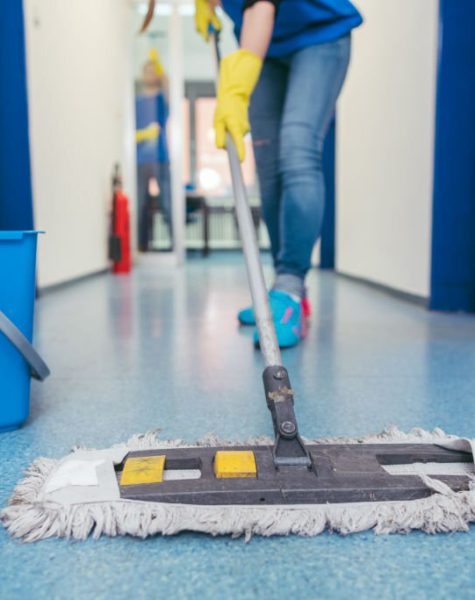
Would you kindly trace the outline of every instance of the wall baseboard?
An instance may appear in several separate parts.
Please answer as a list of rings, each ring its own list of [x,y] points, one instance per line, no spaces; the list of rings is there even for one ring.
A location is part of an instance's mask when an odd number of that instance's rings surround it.
[[[104,268],[93,272],[61,282],[37,288],[37,297],[39,297],[64,289],[71,287],[83,282],[97,277],[102,276],[110,272],[110,268]]]
[[[386,285],[382,284],[360,277],[336,271],[336,275],[348,280],[362,285],[390,296],[419,306],[424,308],[428,308],[429,298],[396,289]]]

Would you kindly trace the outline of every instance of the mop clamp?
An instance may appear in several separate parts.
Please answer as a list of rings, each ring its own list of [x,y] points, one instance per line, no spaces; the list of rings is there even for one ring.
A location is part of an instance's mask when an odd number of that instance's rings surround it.
[[[287,370],[282,366],[268,366],[263,373],[263,379],[266,397],[267,405],[271,413],[275,435],[274,456],[274,463],[276,467],[285,466],[300,466],[311,467],[311,461],[310,456],[301,439],[298,432],[298,426],[294,410],[294,398]]]
[[[281,435],[287,439],[293,439],[297,434],[298,428],[293,409],[294,400],[293,396],[293,392],[291,388],[287,370],[281,366],[270,366],[265,369],[263,373],[263,379],[267,403],[268,407],[271,412],[274,424],[275,433]]]

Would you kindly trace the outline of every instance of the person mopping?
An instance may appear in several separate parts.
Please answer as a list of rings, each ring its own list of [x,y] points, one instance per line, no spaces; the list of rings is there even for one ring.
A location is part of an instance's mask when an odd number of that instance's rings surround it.
[[[297,345],[304,334],[304,322],[309,306],[305,298],[305,278],[310,267],[312,250],[321,233],[325,194],[322,161],[323,144],[349,65],[352,29],[362,24],[362,17],[349,0],[222,0],[222,7],[234,23],[241,49],[223,58],[220,69],[215,118],[216,143],[219,148],[225,148],[225,131],[229,131],[238,149],[240,160],[244,158],[244,137],[251,129],[260,190],[263,216],[270,238],[275,277],[269,296],[279,344],[283,348]],[[220,30],[221,24],[215,12],[217,0],[196,0],[195,20],[197,31],[208,41],[210,28]],[[253,309],[249,306],[237,314],[242,325],[255,325]],[[259,342],[256,330],[254,340]]]
[[[312,251],[321,233],[325,195],[322,161],[323,144],[349,65],[351,45],[351,31],[362,23],[361,15],[350,0],[195,0],[195,24],[198,32],[207,42],[212,30],[219,31],[222,25],[215,11],[219,4],[233,21],[240,48],[223,59],[220,66],[215,118],[216,146],[225,148],[225,133],[229,132],[237,147],[240,160],[244,159],[244,136],[252,130],[254,152],[260,188],[263,217],[268,230],[275,272],[275,279],[269,295],[279,346],[285,348],[297,345],[304,335],[304,319],[310,310],[305,295],[305,278],[310,268]],[[248,307],[238,312],[239,322],[244,325],[255,325],[253,309]],[[153,17],[155,0],[149,0],[149,8],[141,31],[145,30]],[[258,334],[255,330],[254,341],[258,343]]]
[[[138,218],[138,245],[140,251],[147,252],[149,244],[149,224],[148,220],[150,189],[153,184],[158,187],[160,205],[164,219],[169,228],[171,238],[171,199],[170,166],[167,139],[167,123],[169,114],[168,101],[168,79],[158,53],[155,49],[151,49],[142,70],[142,93],[136,97],[136,110],[137,178]]]

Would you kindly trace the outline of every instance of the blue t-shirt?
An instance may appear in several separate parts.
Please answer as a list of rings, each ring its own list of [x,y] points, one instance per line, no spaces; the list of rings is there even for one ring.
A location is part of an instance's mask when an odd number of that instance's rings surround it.
[[[360,25],[363,20],[359,12],[349,0],[282,0],[278,11],[271,42],[267,56],[272,57],[278,57],[287,55],[306,47],[336,40],[346,35],[354,28]],[[234,23],[236,36],[239,40],[242,25],[243,13],[243,0],[222,0],[223,8]]]
[[[144,141],[137,144],[137,163],[140,164],[161,162],[159,163],[165,163],[169,161],[166,131],[166,127],[169,111],[167,102],[162,92],[154,95],[140,95],[136,97],[136,130],[144,129],[153,123],[158,123],[160,127],[160,133],[158,139],[150,141]]]

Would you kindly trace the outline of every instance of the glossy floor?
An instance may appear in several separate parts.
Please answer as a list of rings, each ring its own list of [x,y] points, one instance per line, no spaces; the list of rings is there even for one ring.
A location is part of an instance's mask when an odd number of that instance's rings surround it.
[[[251,331],[238,329],[235,312],[249,300],[240,256],[214,254],[209,260],[192,259],[185,270],[157,266],[152,257],[129,277],[100,276],[45,295],[38,301],[37,342],[54,373],[45,384],[33,383],[31,420],[19,431],[0,435],[0,504],[4,505],[23,469],[37,456],[61,457],[75,444],[104,448],[136,433],[162,427],[164,436],[194,440],[211,431],[232,439],[272,432],[260,381],[262,360],[251,344]],[[370,532],[346,537],[328,534],[315,538],[254,539],[247,545],[241,540],[186,534],[167,539],[104,539],[82,543],[52,540],[30,545],[13,542],[0,527],[0,599],[105,598],[299,598],[475,598],[475,528],[469,534],[377,536]],[[300,425],[305,436],[356,435],[380,430],[393,423],[406,430],[414,426],[443,429],[466,436],[475,436],[475,317],[437,314],[327,273],[314,273],[308,279],[314,311],[311,333],[301,346],[283,354],[296,394]]]

